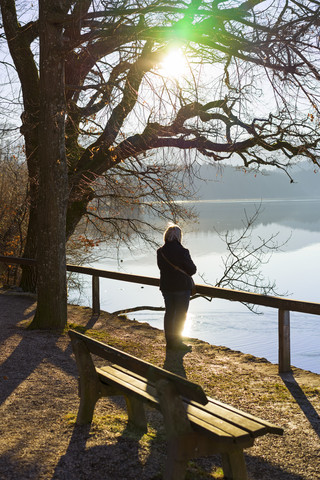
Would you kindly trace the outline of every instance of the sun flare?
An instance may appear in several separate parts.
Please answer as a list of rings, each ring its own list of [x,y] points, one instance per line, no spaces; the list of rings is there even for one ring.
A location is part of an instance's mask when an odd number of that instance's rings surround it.
[[[160,64],[160,73],[167,77],[178,79],[186,75],[188,70],[188,63],[186,57],[180,49],[176,49],[171,51],[165,56]]]
[[[189,312],[188,311],[187,315],[183,330],[182,335],[183,337],[190,336],[193,321],[193,317],[191,313]]]

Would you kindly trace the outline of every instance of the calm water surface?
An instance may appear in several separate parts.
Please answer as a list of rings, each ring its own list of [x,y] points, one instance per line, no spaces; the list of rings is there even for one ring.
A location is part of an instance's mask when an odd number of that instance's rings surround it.
[[[285,246],[271,257],[268,263],[262,267],[263,274],[272,281],[276,280],[277,288],[281,295],[287,292],[289,297],[299,300],[315,302],[320,302],[320,201],[280,201],[263,201],[262,210],[253,232],[253,237],[260,236],[265,238],[278,232],[278,242],[288,240]],[[260,308],[258,315],[251,312],[241,304],[214,298],[210,303],[204,299],[197,299],[191,302],[184,334],[189,337],[199,338],[212,344],[224,346],[260,357],[263,357],[274,363],[278,363],[278,313],[276,309]],[[245,215],[251,215],[260,201],[225,202],[209,201],[196,203],[196,207],[199,213],[199,223],[194,225],[185,233],[183,243],[188,248],[198,268],[198,272],[195,276],[195,282],[200,284],[207,283],[214,285],[221,276],[223,271],[222,259],[226,253],[226,248],[215,230],[222,233],[228,230],[237,236],[243,226]],[[316,316],[291,312],[291,363],[295,366],[320,374],[320,316]],[[100,279],[101,308],[109,312],[140,305],[149,306],[163,306],[162,296],[157,288],[104,279]],[[131,254],[124,250],[121,256],[121,269],[115,261],[99,262],[93,266],[106,269],[151,276],[159,276],[154,250],[145,251],[138,247]],[[163,313],[145,310],[128,316],[158,328],[163,327]],[[71,297],[71,299],[87,305],[91,303],[91,287],[88,282],[87,295],[80,300]]]

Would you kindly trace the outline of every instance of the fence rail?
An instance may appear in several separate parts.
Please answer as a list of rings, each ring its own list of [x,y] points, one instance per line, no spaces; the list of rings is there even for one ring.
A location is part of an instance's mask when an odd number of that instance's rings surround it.
[[[278,310],[278,357],[279,373],[290,372],[290,311],[318,315],[320,315],[320,303],[307,302],[279,297],[269,296],[243,291],[197,284],[196,287],[197,294],[208,297],[225,299],[226,300],[274,308]],[[100,314],[100,278],[105,278],[139,284],[154,286],[159,287],[159,278],[135,275],[106,270],[68,264],[66,267],[67,271],[77,273],[88,275],[92,276],[92,308],[93,314]],[[18,264],[23,265],[36,266],[36,261],[34,260],[15,257],[0,256],[0,262],[8,264]]]

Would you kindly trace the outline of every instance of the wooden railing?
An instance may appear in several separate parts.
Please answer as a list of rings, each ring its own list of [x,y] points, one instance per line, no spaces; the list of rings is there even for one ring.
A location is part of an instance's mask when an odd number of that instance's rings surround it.
[[[290,312],[298,312],[317,315],[320,315],[320,303],[307,302],[278,297],[264,295],[237,290],[234,290],[197,284],[197,294],[213,298],[219,298],[232,301],[274,308],[278,310],[278,357],[279,373],[290,372],[290,360],[291,356],[290,347]],[[92,308],[93,314],[98,315],[100,312],[100,298],[99,281],[100,277],[133,283],[154,286],[159,286],[159,278],[128,274],[118,272],[73,265],[67,265],[67,271],[88,275],[92,276]],[[11,257],[0,256],[0,262],[11,264],[21,264],[35,266],[37,262],[34,260]]]

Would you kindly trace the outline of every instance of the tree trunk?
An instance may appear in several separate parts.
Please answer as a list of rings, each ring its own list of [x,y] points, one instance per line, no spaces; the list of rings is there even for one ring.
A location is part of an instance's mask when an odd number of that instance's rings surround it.
[[[38,219],[37,262],[37,292],[38,298],[36,314],[30,328],[55,329],[62,330],[67,322],[66,256],[65,252],[66,234],[66,214],[68,191],[68,180],[65,147],[65,109],[64,86],[64,65],[62,35],[62,24],[49,21],[57,12],[56,2],[49,0],[39,0],[40,65],[40,114],[39,137],[39,155],[40,165]]]
[[[33,116],[33,120],[28,126],[24,123],[21,130],[25,137],[26,154],[28,166],[29,182],[29,192],[28,196],[29,202],[29,219],[25,247],[24,246],[23,258],[36,259],[37,247],[38,225],[37,211],[38,207],[39,161],[39,150],[38,146],[39,136],[39,112],[40,106],[38,103],[37,112]],[[32,292],[36,292],[36,268],[26,265],[22,265],[22,274],[20,282],[20,287],[25,291]],[[38,93],[38,102],[39,104],[39,91]],[[26,117],[30,117],[32,116],[27,114]]]

